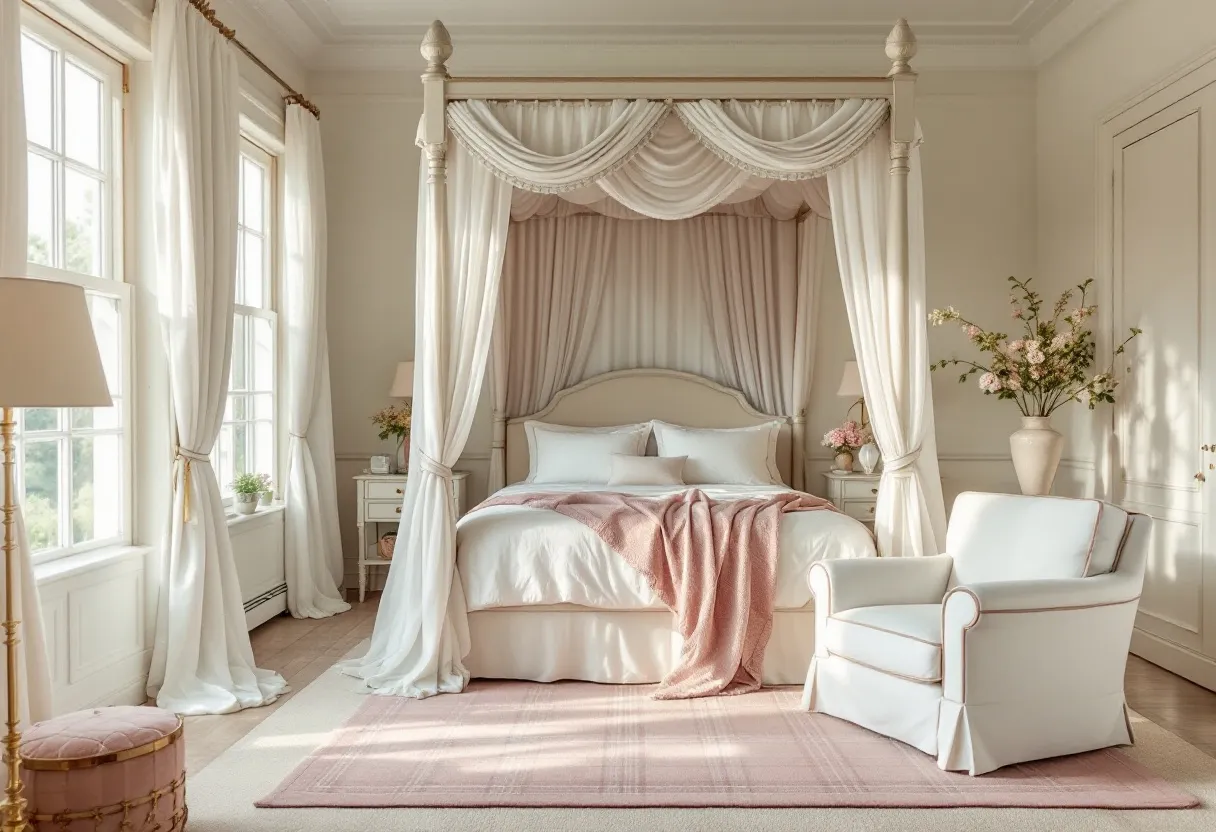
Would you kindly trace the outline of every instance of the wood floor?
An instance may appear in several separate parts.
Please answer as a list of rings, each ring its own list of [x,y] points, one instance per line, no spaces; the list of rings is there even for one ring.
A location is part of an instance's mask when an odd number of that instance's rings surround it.
[[[372,632],[378,593],[362,604],[354,603],[350,612],[324,620],[298,620],[284,615],[268,622],[250,634],[258,667],[276,670],[286,678],[293,691],[300,691]],[[1129,704],[1135,711],[1216,758],[1216,695],[1133,655],[1129,660],[1126,676],[1126,691]],[[191,717],[186,719],[187,755],[188,770],[196,773],[291,698],[290,693],[271,706],[220,716]]]

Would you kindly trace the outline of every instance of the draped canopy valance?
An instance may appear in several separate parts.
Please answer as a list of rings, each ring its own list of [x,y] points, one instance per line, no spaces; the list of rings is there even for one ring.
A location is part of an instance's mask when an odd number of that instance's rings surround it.
[[[886,122],[891,108],[887,99],[850,99],[834,101],[753,102],[706,100],[676,103],[641,100],[573,103],[458,101],[447,104],[448,125],[462,147],[500,178],[528,194],[557,195],[580,206],[602,206],[608,199],[639,215],[668,220],[689,218],[723,205],[751,200],[771,189],[776,193],[760,207],[778,214],[796,212],[804,203],[827,213],[823,187],[810,184],[854,157]],[[525,214],[554,212],[554,200],[524,199]]]

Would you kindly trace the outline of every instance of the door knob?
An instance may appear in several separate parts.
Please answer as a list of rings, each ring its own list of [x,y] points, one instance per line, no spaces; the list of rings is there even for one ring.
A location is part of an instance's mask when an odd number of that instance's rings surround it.
[[[1199,472],[1194,475],[1194,479],[1202,483],[1206,482],[1206,477],[1203,472]]]

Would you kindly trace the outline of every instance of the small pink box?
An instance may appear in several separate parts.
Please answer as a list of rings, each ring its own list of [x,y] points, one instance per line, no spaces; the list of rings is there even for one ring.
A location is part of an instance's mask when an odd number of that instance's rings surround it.
[[[153,829],[163,832],[177,832],[185,827],[187,816],[185,793],[185,746],[182,721],[176,714],[154,707],[121,706],[74,712],[35,724],[24,734],[21,745],[23,794],[27,802],[27,821],[35,832],[100,832]]]

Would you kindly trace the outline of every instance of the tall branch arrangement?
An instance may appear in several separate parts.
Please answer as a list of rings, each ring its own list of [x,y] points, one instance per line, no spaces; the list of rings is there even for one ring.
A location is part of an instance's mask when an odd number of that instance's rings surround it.
[[[991,358],[985,364],[963,359],[944,359],[931,364],[931,370],[940,370],[952,365],[966,367],[958,380],[963,384],[974,374],[981,374],[978,383],[985,394],[1016,402],[1023,416],[1048,416],[1069,401],[1085,402],[1092,411],[1099,402],[1113,403],[1117,382],[1113,374],[1113,360],[1124,353],[1129,342],[1142,332],[1132,327],[1129,336],[1115,348],[1111,366],[1102,372],[1089,376],[1096,354],[1096,345],[1092,331],[1085,323],[1096,315],[1097,306],[1086,304],[1093,280],[1089,279],[1062,294],[1051,310],[1050,317],[1043,313],[1044,299],[1030,287],[1031,281],[1009,277],[1011,317],[1023,325],[1022,336],[1011,340],[1008,334],[984,329],[966,318],[954,307],[933,310],[928,320],[934,327],[957,321],[970,341]]]

